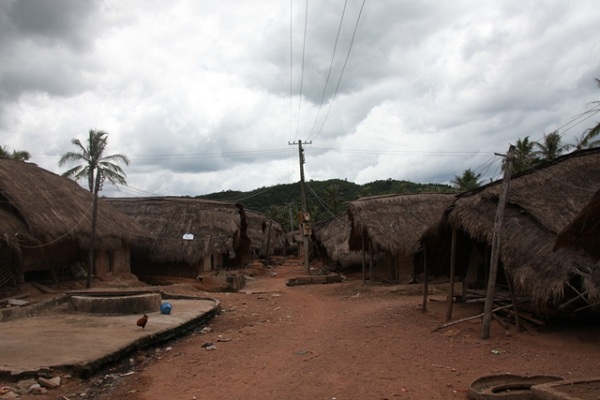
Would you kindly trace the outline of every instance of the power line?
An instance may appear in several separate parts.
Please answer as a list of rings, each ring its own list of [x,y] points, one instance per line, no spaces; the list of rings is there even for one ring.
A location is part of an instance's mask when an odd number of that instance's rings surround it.
[[[346,9],[347,5],[347,0],[345,0],[344,6],[340,20],[336,37],[334,45],[331,59],[329,68],[322,94],[318,110],[313,126],[309,135],[309,140],[312,135],[317,124],[318,118],[320,114],[323,105],[327,87],[331,74],[335,57],[337,47],[342,27]]]
[[[301,72],[300,86],[299,95],[299,100],[298,111],[296,131],[296,138],[298,135],[301,109],[302,97],[303,86],[304,68],[305,59],[306,41],[307,36],[308,16],[308,0],[306,0],[305,22],[304,31],[304,35],[302,55]]]
[[[333,217],[335,217],[335,215],[327,206],[324,202],[312,188],[310,185],[306,184],[306,185],[310,190],[313,194],[314,196],[324,209]]]
[[[20,247],[32,249],[46,247],[54,244],[60,241],[74,232],[84,219],[86,219],[88,211],[92,208],[93,200],[88,207],[83,213],[81,217],[71,229],[64,234],[55,239],[48,242],[37,245],[32,246],[21,244],[20,243]]]
[[[279,149],[271,149],[255,150],[231,152],[200,153],[168,154],[139,155],[128,157],[131,159],[160,159],[179,158],[177,159],[186,158],[214,158],[226,156],[246,156],[259,155],[284,153],[288,150],[285,148],[281,148]]]
[[[365,5],[366,0],[363,0],[355,25],[353,33],[346,58],[339,76],[335,91],[324,119],[319,130],[316,135],[315,139],[319,136],[322,131],[326,121],[330,113],[333,104],[337,96],[339,89],[342,77],[348,62],[355,39],[356,34],[358,27],[359,22]]]
[[[430,151],[410,150],[368,149],[344,149],[316,147],[310,147],[314,150],[348,153],[363,154],[374,154],[381,155],[379,154],[416,155],[447,155],[458,156],[482,154],[493,154],[493,151],[474,151],[470,152],[464,151]]]
[[[293,0],[290,0],[290,83],[289,87],[290,105],[290,123],[289,130],[290,128],[289,136],[290,134],[289,140],[293,139],[292,138],[293,126]]]

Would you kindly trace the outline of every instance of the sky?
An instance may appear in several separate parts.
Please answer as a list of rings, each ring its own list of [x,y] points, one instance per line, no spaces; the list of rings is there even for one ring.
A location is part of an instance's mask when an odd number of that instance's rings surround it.
[[[338,0],[303,1],[297,0],[1,0],[0,13],[0,145],[32,154],[29,161],[58,174],[75,165],[58,167],[58,161],[67,151],[74,151],[73,138],[85,142],[90,129],[108,131],[106,155],[125,154],[132,162],[123,166],[128,186],[104,186],[104,196],[192,196],[231,190],[247,191],[300,180],[298,141],[303,141],[305,180],[343,179],[360,184],[389,178],[424,183],[449,183],[469,167],[487,180],[500,178],[501,157],[516,140],[528,136],[536,142],[557,128],[566,142],[574,142],[585,130],[600,121],[600,116],[588,112],[600,94],[594,78],[600,78],[600,12],[597,1],[481,0]]]

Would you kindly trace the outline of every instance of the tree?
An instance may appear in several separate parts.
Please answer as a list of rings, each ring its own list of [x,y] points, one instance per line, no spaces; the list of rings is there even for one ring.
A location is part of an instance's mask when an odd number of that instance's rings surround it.
[[[533,150],[535,143],[530,141],[528,136],[522,139],[518,139],[515,146],[513,162],[512,169],[512,173],[518,173],[528,169],[535,165],[536,161],[535,155]],[[505,157],[502,162],[502,169],[504,171],[507,159]]]
[[[20,151],[14,150],[13,149],[12,155],[9,151],[6,146],[1,146],[0,149],[0,158],[7,158],[20,161],[25,161],[29,160],[30,156],[30,154],[26,151],[18,150]]]
[[[576,149],[584,149],[598,147],[600,146],[600,138],[596,138],[600,135],[600,122],[593,127],[584,131],[581,136],[577,140],[575,145]],[[591,104],[596,105],[590,110],[586,113],[598,113],[600,110],[600,101],[596,101]],[[599,88],[600,86],[600,79],[595,78],[596,83]]]
[[[600,123],[595,126],[595,127],[585,130],[580,137],[576,141],[575,148],[578,150],[599,147],[600,145],[600,138],[596,138],[600,133]]]
[[[72,144],[78,148],[80,152],[68,152],[62,156],[59,162],[59,167],[67,163],[82,162],[83,163],[68,170],[61,175],[76,180],[87,179],[90,192],[96,195],[100,187],[100,180],[107,179],[114,184],[126,185],[125,172],[114,162],[122,162],[129,166],[129,159],[124,155],[118,154],[107,156],[103,154],[107,144],[107,139],[108,133],[101,131],[90,130],[86,148],[78,139],[72,139]]]
[[[326,200],[332,212],[336,215],[338,214],[342,203],[340,196],[339,185],[333,184],[328,186],[325,190],[325,194]]]
[[[93,194],[93,201],[92,222],[90,239],[89,260],[88,266],[86,288],[91,288],[91,279],[94,262],[94,247],[97,213],[97,206],[98,194],[101,189],[104,179],[108,179],[113,184],[126,184],[125,173],[115,162],[122,162],[129,166],[129,160],[125,155],[119,154],[104,156],[104,151],[106,147],[108,133],[102,131],[90,130],[87,142],[87,146],[85,146],[77,139],[72,139],[72,144],[78,148],[79,152],[66,152],[59,161],[59,166],[63,166],[66,163],[81,162],[83,163],[66,171],[62,175],[76,180],[83,179],[87,179],[90,192]]]
[[[572,146],[571,144],[567,144],[562,142],[562,136],[557,130],[548,134],[544,134],[544,138],[542,142],[533,142],[536,149],[533,153],[536,157],[542,161],[552,161],[559,157],[560,155],[569,150]]]
[[[463,172],[463,176],[455,176],[455,179],[451,181],[458,190],[463,191],[468,191],[477,188],[481,186],[481,182],[479,179],[481,176],[481,174],[477,174],[469,168]]]

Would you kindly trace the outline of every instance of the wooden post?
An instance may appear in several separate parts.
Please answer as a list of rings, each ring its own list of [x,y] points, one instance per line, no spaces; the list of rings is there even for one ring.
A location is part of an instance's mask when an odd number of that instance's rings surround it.
[[[506,270],[504,267],[505,280],[506,279],[509,289],[511,297],[511,300],[515,314],[515,325],[518,333],[519,332],[521,331],[520,326],[521,326],[520,322],[520,318],[517,306],[517,301],[516,296],[514,292],[513,285],[511,279],[512,279],[510,275]]]
[[[271,237],[272,223],[272,219],[269,219],[269,225],[267,238],[266,251],[266,264],[269,265],[270,261],[270,245]]]
[[[370,283],[372,286],[373,282],[373,272],[374,256],[373,245],[371,241],[369,241],[369,256],[370,254],[369,261],[369,277]]]
[[[424,244],[423,248],[423,252],[424,278],[424,289],[423,298],[422,311],[425,312],[427,311],[428,289],[428,277],[427,256],[427,246],[428,245]]]
[[[484,267],[483,265],[484,271],[484,282],[487,282],[489,277],[490,256],[490,254],[489,249],[486,243],[484,246]]]
[[[450,270],[450,278],[448,294],[447,301],[447,306],[446,321],[449,321],[452,317],[452,312],[454,292],[455,273],[456,267],[456,238],[457,232],[456,228],[453,228],[452,233],[451,251]]]
[[[503,181],[499,198],[494,227],[492,243],[492,251],[490,263],[490,268],[487,286],[483,320],[481,338],[485,340],[489,338],[495,287],[498,265],[500,245],[500,238],[506,198],[509,187],[512,170],[512,164],[514,153],[514,146],[511,145],[506,156],[507,158],[504,171]]]
[[[362,275],[364,285],[366,282],[366,258],[365,239],[365,232],[363,228],[362,230],[361,240],[362,248],[362,267],[363,277]]]

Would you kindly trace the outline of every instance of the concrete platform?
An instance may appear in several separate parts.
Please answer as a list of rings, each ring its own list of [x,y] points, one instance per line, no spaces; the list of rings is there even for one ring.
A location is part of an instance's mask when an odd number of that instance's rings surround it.
[[[0,373],[4,375],[21,376],[34,373],[42,368],[62,368],[70,370],[76,375],[85,376],[137,349],[147,347],[179,336],[191,330],[204,325],[219,312],[219,302],[214,299],[164,299],[172,305],[172,312],[166,315],[159,312],[148,313],[148,323],[144,329],[135,324],[140,315],[116,315],[107,316],[77,313],[68,310],[67,304],[59,305],[40,315],[14,319],[0,323]]]
[[[537,400],[577,400],[596,399],[600,398],[600,377],[595,377],[593,378],[583,379],[567,380],[539,385],[532,387],[532,392]]]

